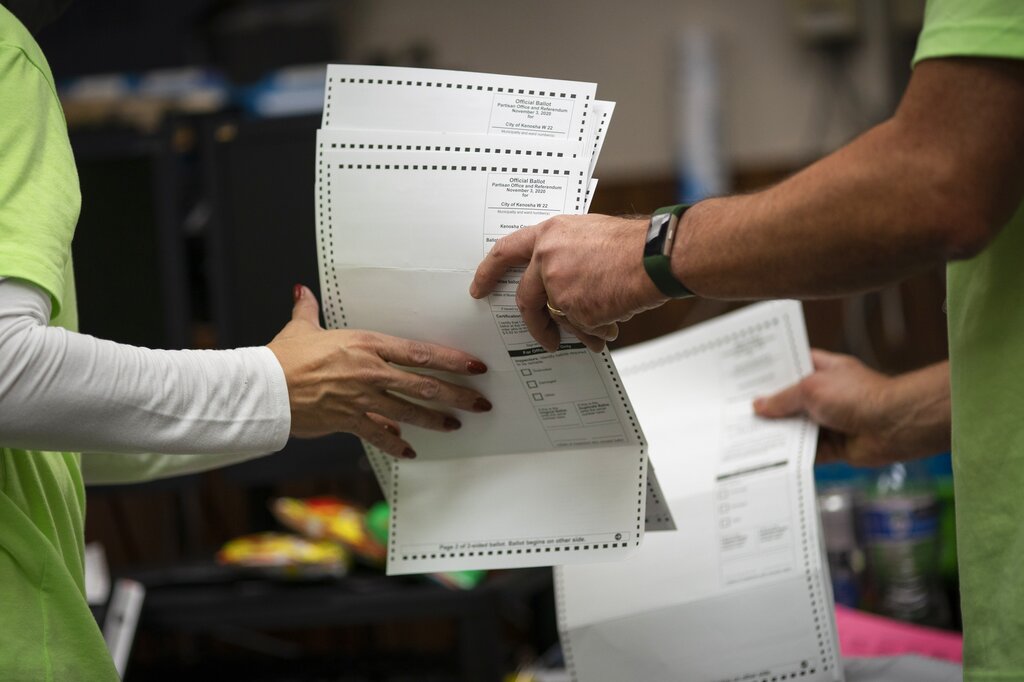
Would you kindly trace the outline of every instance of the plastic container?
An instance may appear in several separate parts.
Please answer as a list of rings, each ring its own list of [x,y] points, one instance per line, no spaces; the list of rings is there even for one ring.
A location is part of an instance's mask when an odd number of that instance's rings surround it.
[[[939,582],[940,551],[939,502],[934,481],[925,462],[917,461],[895,464],[875,470],[858,507],[866,558],[867,577],[864,606],[879,613],[910,622],[935,626],[949,626],[949,608]]]
[[[835,602],[854,608],[860,606],[862,595],[865,563],[864,554],[857,537],[855,504],[858,490],[854,484],[832,484],[819,488],[818,505]]]

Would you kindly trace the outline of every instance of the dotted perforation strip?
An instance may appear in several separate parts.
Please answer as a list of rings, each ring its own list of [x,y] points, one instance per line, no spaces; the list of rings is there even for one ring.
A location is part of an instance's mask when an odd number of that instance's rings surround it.
[[[393,468],[384,453],[374,446],[366,441],[362,441],[364,449],[382,492],[386,494],[384,487],[391,479],[391,472]]]
[[[770,320],[755,324],[738,331],[722,336],[710,341],[686,348],[666,356],[624,368],[626,373],[637,373],[659,368],[681,359],[689,358],[734,342],[744,337],[753,335],[779,325],[779,318],[775,317]]]
[[[531,95],[552,97],[560,99],[577,100],[577,93],[572,93],[492,86],[475,85],[440,81],[430,81],[394,79],[340,78],[329,77],[327,83],[324,107],[325,126],[329,126],[333,91],[336,82],[341,85],[350,84],[362,84],[369,85],[441,88],[460,90],[495,92],[503,94],[510,94]],[[581,127],[579,141],[582,141],[589,107],[590,94],[586,94],[583,115],[581,119]]]
[[[831,635],[831,626],[826,619],[832,619],[831,608],[826,612],[821,570],[813,570],[811,557],[820,554],[817,547],[811,547],[809,538],[808,525],[809,520],[806,511],[806,505],[802,504],[798,506],[801,535],[801,549],[803,554],[804,568],[809,594],[817,644],[823,670],[829,670],[837,665],[836,656]],[[799,370],[801,366],[800,358],[796,350],[796,344],[790,317],[784,316],[785,329],[790,342],[794,365]],[[796,467],[796,476],[798,496],[803,500],[807,484],[803,462]],[[801,430],[796,452],[803,453],[809,425],[805,423]],[[812,675],[814,670],[813,666],[809,671]],[[793,679],[781,677],[778,679]]]
[[[414,554],[401,556],[403,561],[408,561],[438,559],[443,559],[513,555],[554,553],[580,551],[587,551],[603,549],[619,549],[628,547],[629,543],[623,541],[608,543],[595,543],[583,545],[571,545],[567,544],[552,546],[503,550],[484,550],[476,551],[427,553],[420,555]]]
[[[465,153],[477,153],[532,156],[558,158],[564,158],[566,153],[541,150],[517,149],[494,147],[450,146],[413,144],[359,143],[331,143],[330,148],[342,150],[391,151],[444,152]],[[570,158],[577,158],[576,154],[570,154]]]
[[[336,168],[340,170],[391,170],[480,172],[520,173],[538,175],[572,175],[573,171],[569,170],[528,168],[524,167],[474,166],[409,164],[337,164]],[[576,170],[577,184],[574,212],[580,214],[585,204],[586,190],[584,186],[584,179],[585,172]],[[329,217],[331,197],[328,185],[327,197]],[[339,302],[338,306],[344,319],[343,308]],[[331,253],[333,263],[333,243]]]
[[[781,682],[803,678],[816,673],[818,669],[803,660],[801,667],[787,672],[777,672],[770,675],[763,675],[757,678],[755,682]],[[748,682],[754,679],[748,674],[733,678],[729,682]]]
[[[608,112],[604,112],[598,125],[598,129],[594,139],[593,151],[595,154],[602,141],[605,131],[605,127],[607,124]]]
[[[340,84],[356,84],[431,87],[454,89],[459,89],[502,93],[549,97],[564,99],[576,99],[577,95],[572,93],[538,90],[529,90],[521,88],[502,87],[477,85],[443,81],[419,81],[396,79],[348,78],[334,79],[333,77],[329,80],[333,85],[335,81]],[[589,100],[589,94],[585,98]]]
[[[578,141],[583,142],[585,134],[589,105],[589,102],[584,103],[584,110],[583,115],[581,118],[581,125],[579,133]]]
[[[335,246],[333,233],[330,227],[332,215],[331,190],[327,175],[329,167],[323,159],[324,143],[320,141],[317,162],[317,186],[318,208],[317,215],[322,274],[324,314],[328,327],[334,329],[347,328],[348,324],[340,296],[340,291],[336,270],[333,266],[335,253]]]
[[[390,519],[389,542],[389,561],[394,562],[396,557],[394,548],[398,546],[397,518],[399,509],[398,487],[400,472],[400,467],[396,461],[392,467],[391,480],[392,493],[389,498],[391,508]]]
[[[646,451],[646,444],[643,438],[638,422],[627,398],[609,351],[605,350],[599,355],[603,361],[613,385],[613,389],[616,393],[633,431],[637,442],[641,444],[639,459],[639,468],[637,493],[636,534],[634,542],[634,547],[639,547],[641,543],[643,528],[645,522],[644,505],[646,495],[645,486],[645,474],[647,466]]]
[[[530,168],[525,167],[483,166],[420,164],[350,164],[337,164],[337,169],[360,170],[396,170],[451,171],[474,171],[514,173],[525,173],[539,175],[571,175],[573,171],[567,170]],[[578,175],[582,177],[583,173],[578,171]]]
[[[658,514],[652,517],[649,513],[651,509],[647,509],[648,514],[644,517],[647,523],[668,523],[672,518],[668,515]],[[665,504],[658,494],[650,479],[648,479],[647,486],[649,493],[656,505],[661,506]]]
[[[649,479],[647,486],[650,494],[654,499],[655,503],[659,505],[663,504],[663,502],[658,494],[656,489]]]
[[[569,674],[572,682],[578,682],[570,635],[566,618],[564,571],[557,567],[553,569],[555,582],[556,616],[566,670]]]

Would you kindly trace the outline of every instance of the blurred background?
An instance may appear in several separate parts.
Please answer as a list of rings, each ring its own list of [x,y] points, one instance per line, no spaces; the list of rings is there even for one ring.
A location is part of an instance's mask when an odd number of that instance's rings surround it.
[[[82,331],[127,343],[162,348],[224,348],[267,343],[289,317],[294,282],[318,288],[313,216],[313,148],[320,117],[325,63],[338,62],[441,68],[598,82],[599,97],[619,103],[595,175],[601,179],[592,212],[645,214],[661,206],[728,192],[755,190],[778,181],[891,115],[908,80],[924,0],[521,0],[517,2],[374,0],[78,0],[38,37],[58,82],[81,178],[83,209],[74,245]],[[215,472],[131,487],[91,487],[86,538],[101,547],[112,576],[133,578],[147,587],[126,677],[133,680],[241,678],[263,680],[493,680],[558,651],[549,571],[387,580],[368,549],[339,529],[347,553],[328,570],[253,571],[231,560],[241,553],[306,551],[308,547],[226,543],[249,534],[299,528],[318,513],[344,520],[372,508],[381,496],[356,439],[341,436],[317,441],[294,441],[280,454]],[[857,473],[835,466],[818,473],[837,601],[953,630],[959,627],[948,455],[919,467]],[[935,270],[871,295],[804,304],[813,346],[850,353],[886,373],[913,369],[946,358],[943,270]],[[886,599],[885,567],[859,521],[883,491],[937,520],[924,548],[915,544],[918,578],[901,607]],[[623,328],[619,347],[706,320],[741,304],[683,300],[637,318]],[[97,597],[97,615],[103,620],[106,598]]]

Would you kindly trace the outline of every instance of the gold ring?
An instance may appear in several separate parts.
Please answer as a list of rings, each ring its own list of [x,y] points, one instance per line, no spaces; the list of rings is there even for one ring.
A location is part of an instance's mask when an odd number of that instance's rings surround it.
[[[546,306],[550,313],[555,316],[560,317],[566,317],[566,314],[560,309],[552,306],[550,302],[546,302]]]

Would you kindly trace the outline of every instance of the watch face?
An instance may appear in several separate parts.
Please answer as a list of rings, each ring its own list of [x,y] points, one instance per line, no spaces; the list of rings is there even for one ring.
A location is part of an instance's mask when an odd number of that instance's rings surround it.
[[[663,247],[668,225],[675,216],[671,213],[663,214],[652,216],[647,235],[644,252],[644,257],[660,255],[663,255]]]

